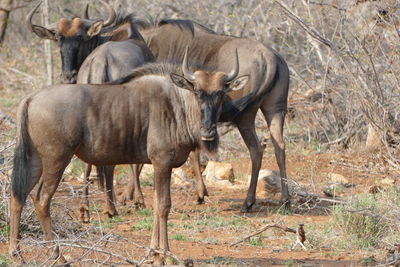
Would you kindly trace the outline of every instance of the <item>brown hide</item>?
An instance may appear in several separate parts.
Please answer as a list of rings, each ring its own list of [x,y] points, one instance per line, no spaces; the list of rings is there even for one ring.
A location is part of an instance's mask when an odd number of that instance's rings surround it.
[[[289,70],[286,62],[277,52],[258,41],[249,39],[217,34],[201,25],[189,20],[163,20],[156,25],[144,27],[140,32],[151,50],[158,61],[168,60],[178,63],[182,62],[185,48],[189,47],[189,62],[196,62],[210,69],[214,69],[226,72],[230,70],[234,63],[233,51],[237,49],[239,54],[240,70],[239,75],[249,75],[250,79],[246,86],[240,91],[236,91],[229,94],[230,100],[225,103],[220,118],[220,122],[232,122],[237,126],[250,153],[252,164],[251,181],[247,196],[241,210],[245,212],[249,211],[256,200],[255,192],[262,159],[263,149],[259,141],[255,128],[255,118],[258,110],[262,111],[269,127],[277,161],[282,179],[282,202],[286,207],[290,207],[290,198],[286,182],[285,144],[283,137],[283,130],[285,114],[287,109],[287,99],[289,87]]]
[[[81,66],[78,74],[77,83],[101,84],[118,79],[129,73],[135,68],[140,66],[147,62],[151,62],[154,61],[154,57],[151,52],[143,41],[130,39],[128,40],[115,42],[111,41],[104,44],[96,48],[86,59]]]
[[[125,84],[92,85],[84,84],[69,85],[65,84],[51,86],[31,94],[21,101],[18,111],[18,140],[14,158],[12,186],[10,229],[10,252],[15,253],[18,249],[19,226],[22,210],[27,196],[37,183],[41,181],[32,197],[46,240],[54,240],[49,212],[51,199],[57,188],[65,168],[74,154],[87,163],[98,165],[111,165],[133,163],[153,163],[155,196],[154,203],[155,215],[151,245],[153,249],[158,248],[169,250],[167,230],[167,218],[171,206],[170,187],[171,171],[185,162],[190,152],[200,146],[207,148],[217,148],[209,143],[219,143],[215,125],[210,128],[215,134],[203,133],[208,124],[216,125],[226,91],[240,88],[237,83],[244,80],[242,76],[230,84],[223,84],[226,77],[219,72],[205,74],[200,71],[195,71],[196,80],[186,80],[186,62],[183,69],[184,76],[176,75],[176,66],[165,64],[148,64],[133,71]],[[221,84],[220,88],[204,88],[200,85]],[[163,263],[162,255],[157,255],[158,263]],[[203,79],[215,80],[213,82],[201,81]]]

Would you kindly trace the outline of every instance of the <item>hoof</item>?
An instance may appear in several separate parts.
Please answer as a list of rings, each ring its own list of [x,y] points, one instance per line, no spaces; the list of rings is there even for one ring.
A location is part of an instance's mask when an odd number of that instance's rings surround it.
[[[80,220],[81,222],[87,224],[85,223],[90,223],[90,215],[89,210],[86,205],[82,205],[80,208]]]
[[[198,197],[197,200],[197,204],[200,205],[205,203],[205,201],[204,197]]]
[[[9,248],[9,255],[13,257],[19,256],[19,250],[17,246],[13,246]]]
[[[119,201],[120,204],[124,206],[126,206],[127,200],[126,196],[124,194]]]
[[[134,203],[134,207],[137,211],[138,210],[146,208],[146,207],[145,203],[140,201],[141,202],[136,202]]]
[[[198,192],[197,203],[198,204],[200,205],[205,203],[205,197],[210,195],[208,193],[208,192],[206,188],[205,187],[202,193],[203,194],[199,194]]]
[[[103,212],[109,217],[107,218],[111,218],[117,216],[118,216],[118,212],[116,210],[114,211],[107,211]]]
[[[154,257],[153,266],[162,266],[166,265],[167,266],[176,266],[176,261],[174,259],[170,257],[165,255],[155,254]]]
[[[254,201],[253,203],[249,203],[246,201],[245,201],[242,206],[241,210],[239,211],[242,213],[247,213],[252,211],[252,208],[254,204]]]
[[[81,218],[81,223],[85,224],[89,224],[90,222],[90,218],[88,217],[86,218]]]

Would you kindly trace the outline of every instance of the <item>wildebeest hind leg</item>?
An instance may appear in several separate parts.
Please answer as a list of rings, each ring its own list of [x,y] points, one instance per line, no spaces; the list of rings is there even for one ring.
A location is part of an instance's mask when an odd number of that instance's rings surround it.
[[[191,152],[190,155],[191,162],[195,172],[196,178],[197,199],[198,204],[203,204],[204,202],[204,197],[209,195],[203,179],[202,176],[200,168],[200,153],[199,149],[195,149],[197,150]]]
[[[84,181],[83,200],[80,206],[80,218],[81,222],[85,223],[89,223],[90,221],[89,202],[88,198],[89,192],[89,183],[90,185],[89,177],[91,172],[92,166],[91,164],[85,163],[84,166]]]
[[[251,180],[246,199],[241,208],[241,212],[249,212],[256,201],[256,190],[258,179],[259,171],[261,167],[263,151],[263,149],[257,136],[255,128],[255,119],[256,111],[252,112],[249,112],[239,118],[236,122],[237,126],[242,137],[246,145],[249,150],[252,164]]]
[[[109,166],[104,166],[104,173],[106,184],[106,192],[107,200],[106,204],[107,208],[107,213],[109,217],[117,216],[118,215],[117,211],[115,207],[115,196],[113,188],[113,183],[114,171],[115,165],[111,165]]]
[[[9,253],[12,255],[17,255],[18,251],[19,228],[21,215],[24,204],[19,199],[12,191],[11,197],[10,216],[10,240]],[[30,177],[27,179],[29,182],[26,187],[22,189],[27,196],[30,193],[39,180],[40,176],[42,172],[42,164],[37,153],[33,152],[29,160],[28,166],[20,166],[23,168],[29,168]]]
[[[134,204],[135,208],[144,208],[145,206],[144,198],[143,193],[141,189],[139,177],[142,169],[143,168],[143,164],[130,164],[131,174],[129,178],[128,185],[123,195],[122,196],[121,202],[124,206],[125,205],[127,200],[134,200]]]
[[[34,206],[47,241],[51,241],[55,239],[52,231],[52,224],[50,214],[50,206],[51,200],[60,182],[63,173],[65,168],[68,164],[71,158],[65,157],[58,160],[48,160],[43,162],[43,170],[40,183],[33,197]],[[59,258],[59,248],[55,247],[55,258]]]
[[[285,208],[290,209],[290,197],[287,182],[286,166],[285,143],[283,137],[283,130],[285,115],[284,111],[273,113],[269,113],[263,110],[263,113],[267,121],[269,128],[273,145],[274,145],[275,156],[279,167],[280,173],[281,178],[282,176],[281,185],[282,190],[281,197],[281,201],[283,205],[284,203]]]

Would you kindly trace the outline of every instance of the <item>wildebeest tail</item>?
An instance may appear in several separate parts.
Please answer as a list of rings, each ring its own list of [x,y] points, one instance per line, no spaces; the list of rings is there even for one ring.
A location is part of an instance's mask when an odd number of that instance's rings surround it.
[[[25,203],[26,199],[26,193],[28,182],[30,175],[30,165],[29,160],[31,156],[30,139],[27,127],[28,127],[28,107],[30,99],[31,98],[27,98],[20,104],[18,113],[19,117],[17,128],[17,141],[16,148],[14,154],[13,164],[12,181],[12,189],[14,196],[18,198],[21,203]]]

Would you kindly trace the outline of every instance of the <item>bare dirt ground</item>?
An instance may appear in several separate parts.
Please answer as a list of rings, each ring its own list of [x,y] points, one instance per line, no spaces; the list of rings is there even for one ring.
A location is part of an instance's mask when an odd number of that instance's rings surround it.
[[[292,214],[282,214],[277,206],[267,201],[259,199],[252,212],[244,214],[239,211],[247,191],[246,181],[251,167],[249,159],[242,152],[239,156],[223,160],[232,163],[238,186],[227,188],[208,186],[210,195],[204,205],[196,205],[193,188],[173,185],[172,190],[172,208],[169,219],[169,236],[172,253],[177,257],[176,264],[191,258],[196,266],[359,266],[368,263],[368,259],[383,259],[385,251],[377,249],[352,250],[339,248],[319,238],[318,233],[331,226],[330,207],[325,206],[302,210],[295,207]],[[151,177],[143,177],[142,181],[147,209],[136,211],[130,202],[125,206],[118,205],[119,216],[110,219],[102,213],[104,201],[101,193],[97,190],[95,184],[91,188],[91,224],[83,224],[79,222],[79,192],[83,185],[77,178],[81,166],[76,159],[73,164],[73,172],[65,176],[65,180],[60,186],[52,204],[52,215],[64,257],[75,266],[86,266],[108,264],[128,265],[129,260],[141,261],[147,254],[146,249],[137,246],[149,246],[151,236],[152,214],[152,194]],[[288,150],[288,174],[311,191],[323,196],[323,190],[329,183],[328,174],[337,173],[346,177],[353,186],[339,190],[338,194],[343,200],[353,195],[367,192],[370,188],[389,174],[370,165],[371,154],[353,152],[345,153],[319,152],[300,149],[294,151]],[[22,230],[22,258],[29,265],[51,265],[49,249],[43,247],[41,231],[30,202],[26,208]],[[296,229],[299,223],[304,223],[307,239],[305,243],[307,251],[298,247],[291,251],[290,248],[296,239],[294,234],[286,233],[278,229],[271,229],[233,247],[229,245],[247,236],[271,222]],[[118,199],[126,183],[127,167],[119,167],[117,170],[116,193]],[[17,264],[21,260],[7,256],[8,242],[0,243],[0,253],[7,264]],[[263,168],[278,169],[271,151],[267,148],[263,162]]]

